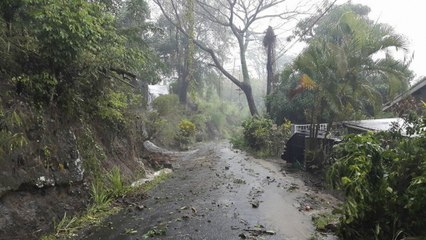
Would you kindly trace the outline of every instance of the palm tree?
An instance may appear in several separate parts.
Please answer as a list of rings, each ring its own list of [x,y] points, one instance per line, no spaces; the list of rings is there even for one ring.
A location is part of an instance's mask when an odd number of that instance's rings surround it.
[[[305,158],[305,166],[309,167],[313,160],[318,164],[322,164],[321,160],[325,160],[324,141],[318,141],[318,125],[322,119],[327,119],[329,130],[333,122],[353,118],[357,115],[374,115],[382,102],[382,96],[378,84],[386,86],[389,94],[406,89],[411,75],[407,63],[398,61],[389,54],[390,49],[405,49],[405,42],[402,37],[394,33],[392,28],[386,25],[373,23],[364,17],[350,11],[345,11],[333,27],[327,26],[328,30],[308,40],[309,46],[296,59],[293,64],[293,75],[299,76],[299,85],[290,92],[292,96],[304,91],[311,91],[315,97],[313,103],[308,111],[311,127],[310,140],[307,144],[308,154]],[[383,53],[386,57],[379,57]]]
[[[317,36],[309,41],[309,46],[293,63],[294,72],[302,76],[306,75],[310,78],[302,77],[301,80],[312,79],[318,87],[314,89],[317,98],[314,115],[320,117],[324,110],[329,113],[329,122],[348,117],[347,113],[361,112],[367,115],[374,115],[377,107],[381,106],[383,96],[380,91],[380,87],[386,86],[389,95],[395,94],[406,89],[412,75],[408,68],[408,63],[398,61],[389,54],[390,49],[405,49],[405,41],[401,36],[394,33],[391,27],[381,24],[374,24],[353,12],[345,12],[333,28],[334,38]],[[386,55],[380,58],[380,54]]]

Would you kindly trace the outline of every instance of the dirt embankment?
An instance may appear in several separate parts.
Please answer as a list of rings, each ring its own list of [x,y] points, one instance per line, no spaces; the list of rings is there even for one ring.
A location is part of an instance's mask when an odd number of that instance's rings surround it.
[[[73,123],[63,123],[51,116],[44,116],[37,119],[27,119],[28,125],[22,127],[24,135],[28,142],[23,148],[3,156],[0,160],[0,239],[36,239],[48,231],[52,230],[55,221],[59,222],[66,213],[69,218],[87,208],[90,203],[90,188],[95,172],[102,174],[117,166],[124,177],[125,182],[130,183],[148,172],[165,164],[167,165],[169,157],[161,153],[152,153],[146,150],[143,145],[143,139],[138,132],[125,132],[112,135],[107,128],[95,123],[91,124]]]

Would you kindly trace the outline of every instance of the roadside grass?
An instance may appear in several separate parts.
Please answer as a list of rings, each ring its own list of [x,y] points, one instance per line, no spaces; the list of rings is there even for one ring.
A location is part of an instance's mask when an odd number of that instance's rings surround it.
[[[100,226],[105,218],[109,216],[117,213],[125,207],[115,202],[118,199],[133,195],[139,195],[149,191],[169,177],[169,174],[163,172],[152,180],[137,187],[126,186],[122,181],[121,174],[118,168],[115,168],[106,175],[109,184],[107,186],[102,180],[96,180],[92,183],[91,194],[92,203],[84,213],[78,216],[70,217],[65,213],[61,220],[58,222],[54,221],[54,231],[47,235],[42,236],[40,240],[47,240],[70,239],[77,236],[79,232],[89,227]]]
[[[166,180],[169,176],[169,174],[164,172],[161,173],[161,174],[157,176],[152,180],[148,182],[147,182],[139,187],[139,188],[135,188],[136,192],[138,191],[137,189],[140,191],[145,192],[149,191],[159,184],[160,183]]]
[[[330,230],[330,226],[337,224],[339,221],[339,215],[331,213],[321,213],[312,217],[313,224],[318,232],[326,232],[332,230],[331,228]]]

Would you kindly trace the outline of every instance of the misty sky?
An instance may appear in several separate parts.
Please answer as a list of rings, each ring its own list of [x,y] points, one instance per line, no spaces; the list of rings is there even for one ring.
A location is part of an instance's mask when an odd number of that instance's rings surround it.
[[[377,20],[379,22],[386,23],[394,27],[396,33],[404,35],[408,39],[409,57],[414,51],[414,58],[411,65],[411,69],[417,74],[415,80],[417,80],[422,76],[426,76],[426,29],[424,25],[426,24],[426,15],[424,12],[424,1],[418,0],[352,0],[352,3],[358,3],[369,6],[371,10],[369,17],[373,20]],[[289,49],[288,54],[293,55],[297,55],[303,48],[300,43]],[[282,41],[279,44],[281,48],[278,52],[283,49],[287,49],[289,43]],[[278,33],[279,37],[286,37],[290,34],[292,29],[287,29],[285,33],[282,34]],[[343,4],[349,0],[338,0],[336,4]],[[324,0],[311,0],[320,3],[324,2]],[[265,26],[261,26],[260,31],[264,31]],[[155,5],[151,6],[155,9]]]

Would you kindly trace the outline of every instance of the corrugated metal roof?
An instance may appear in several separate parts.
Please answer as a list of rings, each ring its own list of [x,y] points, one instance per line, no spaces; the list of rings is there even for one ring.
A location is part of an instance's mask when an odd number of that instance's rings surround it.
[[[395,124],[398,124],[398,126],[402,126],[405,122],[404,119],[400,118],[385,118],[383,119],[371,119],[367,120],[347,121],[343,122],[343,125],[349,128],[353,128],[358,130],[369,131],[387,131],[391,129]]]
[[[411,95],[421,89],[426,86],[426,78],[424,78],[421,80],[405,92],[396,97],[394,100],[385,104],[382,110],[385,111],[403,99],[410,95]]]

